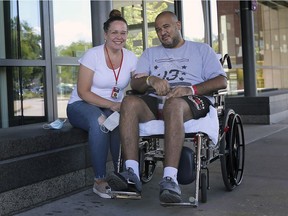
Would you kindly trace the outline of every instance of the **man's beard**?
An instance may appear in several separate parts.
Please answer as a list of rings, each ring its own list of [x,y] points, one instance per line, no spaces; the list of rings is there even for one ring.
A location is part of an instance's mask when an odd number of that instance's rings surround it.
[[[180,43],[180,39],[175,37],[176,38],[172,38],[172,43],[166,44],[162,42],[163,47],[166,48],[174,48]]]

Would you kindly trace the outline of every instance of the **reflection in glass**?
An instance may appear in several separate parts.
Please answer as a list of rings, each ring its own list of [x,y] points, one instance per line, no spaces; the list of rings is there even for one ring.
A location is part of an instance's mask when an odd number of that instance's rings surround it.
[[[160,44],[156,34],[154,24],[156,16],[161,12],[167,10],[174,11],[174,0],[158,1],[117,1],[113,0],[113,8],[116,8],[122,12],[122,16],[125,18],[128,24],[129,32],[126,44],[126,48],[134,52],[138,57],[142,54],[143,50],[149,47],[155,46]],[[146,12],[146,20],[144,20],[143,14],[143,7],[142,3],[145,4]],[[144,38],[147,30],[147,38]]]
[[[29,1],[21,0],[18,1],[10,1],[4,2],[4,9],[5,17],[9,17],[11,19],[7,20],[9,23],[9,28],[6,29],[6,41],[5,39],[7,49],[6,54],[7,58],[14,59],[42,59],[43,57],[42,42],[40,22],[40,4],[39,0],[31,0]]]
[[[254,13],[254,19],[255,51],[257,70],[257,88],[274,89],[288,89],[288,50],[287,52],[288,25],[286,20],[288,19],[288,8],[277,4],[275,4],[273,8],[272,5],[264,1],[259,1],[257,5],[257,9]]]
[[[211,0],[211,22],[212,42],[212,47],[216,53],[218,53],[220,52],[219,47],[218,27],[218,23],[217,10],[217,0]],[[222,56],[224,54],[223,52]]]
[[[170,11],[174,12],[174,5],[173,1],[169,2],[156,1],[154,2],[147,2],[147,6],[146,4],[147,10],[148,29],[148,47],[151,47],[155,46],[160,45],[160,42],[157,36],[155,29],[155,19],[158,14],[163,11]]]
[[[135,1],[135,3],[132,3],[132,5],[128,5],[124,7],[122,6],[123,7],[122,11],[122,15],[126,20],[129,26],[130,25],[141,24],[143,22],[143,18],[141,14],[142,14],[142,4],[138,3],[138,5]]]
[[[7,128],[9,125],[8,114],[8,102],[7,85],[7,80],[6,71],[6,67],[0,67],[0,128]]]
[[[14,102],[13,105],[14,109],[14,117],[18,116],[24,119],[25,117],[34,116],[45,116],[44,95],[45,97],[44,80],[44,68],[40,67],[10,67],[11,71],[9,72],[8,77],[12,71],[13,89],[13,93],[12,97]],[[12,93],[8,91],[8,94]]]
[[[130,2],[121,2],[123,3],[118,2],[114,2],[115,7],[116,7],[121,11],[122,15],[126,20],[127,21],[129,28],[128,26],[129,31],[126,43],[126,48],[134,52],[138,57],[142,54],[143,50],[143,39],[142,24],[143,20],[142,13],[142,4],[134,2],[131,6]]]
[[[83,0],[81,1],[53,1],[54,24],[55,42],[55,55],[58,56],[79,57],[88,49],[92,47],[91,18],[90,0]]]
[[[72,90],[75,88],[77,81],[79,66],[58,66],[57,69],[57,87],[56,85],[57,91],[57,97],[58,117],[61,118],[67,118],[66,111],[67,104],[71,94]]]
[[[242,47],[241,34],[240,15],[239,17],[240,6],[238,1],[217,1],[218,20],[219,32],[219,53],[224,54],[229,53],[233,67],[230,71],[226,71],[228,79],[228,85],[227,89],[229,94],[238,94],[239,91],[243,91],[244,85],[243,71],[242,60]]]

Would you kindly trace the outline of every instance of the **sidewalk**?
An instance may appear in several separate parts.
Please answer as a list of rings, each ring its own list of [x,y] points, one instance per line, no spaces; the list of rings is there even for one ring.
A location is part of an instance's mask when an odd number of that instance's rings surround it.
[[[58,216],[81,216],[85,215],[90,216],[104,215],[114,216],[119,215],[128,216],[133,215],[142,216],[146,215],[153,216],[179,215],[184,216],[188,215],[199,216],[258,216],[286,216],[288,209],[288,174],[287,170],[288,158],[288,119],[285,119],[283,122],[271,125],[244,125],[245,137],[246,142],[245,167],[244,178],[242,184],[231,192],[225,190],[221,174],[220,161],[218,160],[210,165],[210,185],[211,189],[207,192],[208,199],[207,203],[199,203],[198,208],[182,207],[162,207],[159,203],[159,188],[158,183],[162,176],[162,165],[160,164],[151,182],[143,185],[142,200],[114,199],[103,199],[92,193],[92,188],[52,202],[16,215],[19,216],[45,216],[49,215]],[[194,184],[181,186],[183,199],[187,202],[189,196],[194,194]]]

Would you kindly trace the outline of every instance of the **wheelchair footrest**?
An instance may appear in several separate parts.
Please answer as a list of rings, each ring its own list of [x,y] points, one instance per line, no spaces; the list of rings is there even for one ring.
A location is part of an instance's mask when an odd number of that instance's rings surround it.
[[[171,207],[175,206],[184,207],[194,207],[194,208],[198,207],[198,202],[194,197],[190,197],[189,200],[189,202],[172,203],[162,203],[164,202],[160,203],[160,204],[165,207]]]
[[[195,208],[198,207],[198,204],[194,203],[186,202],[183,202],[179,203],[160,203],[162,206],[167,207],[179,206],[180,207],[191,207]]]
[[[138,200],[142,198],[141,195],[142,194],[137,192],[121,191],[113,191],[109,192],[109,194],[110,195],[112,199],[136,199]]]

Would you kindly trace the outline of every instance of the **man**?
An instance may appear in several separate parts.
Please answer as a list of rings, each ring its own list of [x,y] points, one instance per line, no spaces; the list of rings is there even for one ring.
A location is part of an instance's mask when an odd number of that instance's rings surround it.
[[[140,96],[126,96],[121,104],[120,131],[126,170],[121,173],[115,173],[110,176],[107,181],[112,188],[116,190],[123,190],[127,189],[129,183],[133,183],[138,191],[141,192],[142,188],[141,182],[139,178],[138,158],[139,128],[138,124],[152,120],[159,119],[158,110],[158,101],[157,97],[165,98],[165,102],[161,116],[163,118],[165,127],[164,142],[165,155],[163,179],[160,183],[160,201],[166,203],[170,202],[175,203],[181,202],[181,191],[177,181],[178,166],[185,135],[184,126],[184,122],[193,119],[197,119],[205,116],[209,111],[209,106],[213,100],[212,93],[220,89],[226,88],[227,83],[225,74],[215,52],[207,44],[188,41],[184,40],[181,35],[181,24],[178,20],[175,14],[169,11],[164,11],[157,16],[155,22],[155,29],[162,45],[155,47],[149,48],[144,51],[137,64],[136,73],[132,79],[131,84],[132,89],[144,93],[150,88],[155,89],[155,94]]]

